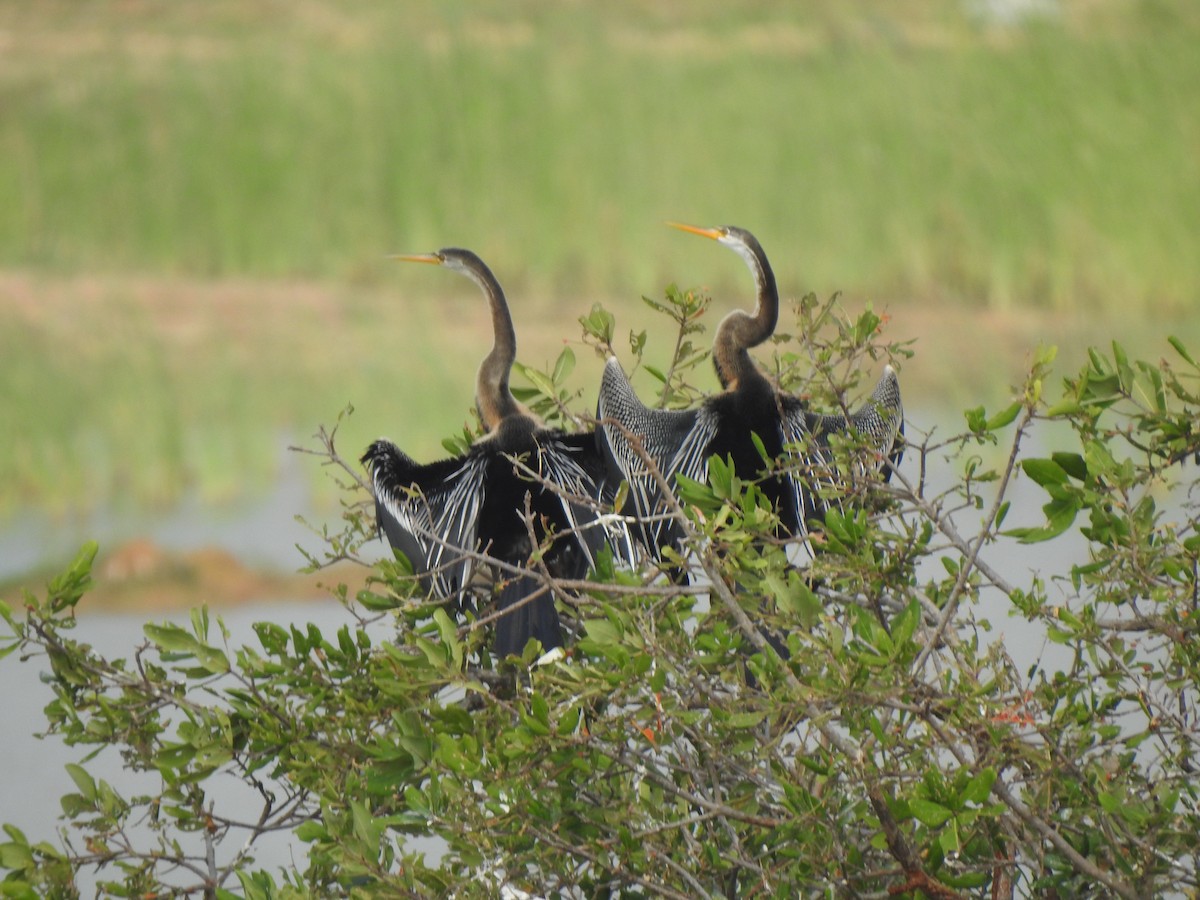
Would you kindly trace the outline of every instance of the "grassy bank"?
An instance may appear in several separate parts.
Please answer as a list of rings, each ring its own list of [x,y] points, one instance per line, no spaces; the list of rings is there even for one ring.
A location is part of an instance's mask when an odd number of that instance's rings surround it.
[[[216,501],[270,480],[281,436],[303,437],[352,401],[359,411],[343,428],[347,453],[386,432],[423,457],[468,417],[473,372],[488,338],[475,294],[460,278],[397,271],[384,254],[457,244],[476,248],[500,275],[514,300],[524,361],[540,365],[579,333],[574,320],[601,297],[631,326],[650,322],[637,298],[673,283],[708,286],[724,309],[747,296],[746,273],[732,256],[661,226],[664,219],[747,225],[763,239],[787,294],[844,292],[851,311],[870,301],[893,316],[890,334],[919,341],[903,377],[916,406],[971,404],[1002,396],[1038,340],[1081,346],[1119,333],[1152,355],[1200,299],[1200,53],[1200,7],[1185,1],[1067,4],[1055,14],[1007,25],[973,14],[980,4],[956,2],[575,4],[462,2],[249,4],[232,0],[185,4],[44,1],[0,6],[0,434],[0,508],[170,502],[193,488]],[[577,384],[593,391],[600,365],[580,354]]]
[[[1200,93],[1200,16],[1190,2],[1099,3],[1013,26],[982,23],[965,3],[753,4],[732,11],[712,0],[691,4],[409,4],[316,2],[285,8],[227,2],[200,4],[9,3],[0,14],[6,45],[0,72],[0,266],[73,273],[132,271],[190,276],[298,277],[375,282],[382,253],[456,243],[475,247],[515,276],[513,287],[543,296],[634,296],[670,281],[728,283],[728,267],[661,228],[663,218],[750,225],[786,267],[792,291],[844,289],[879,297],[932,296],[994,308],[1179,310],[1193,307],[1200,293]]]
[[[63,511],[122,503],[139,506],[171,504],[193,491],[212,504],[237,498],[273,482],[281,443],[306,439],[321,424],[332,425],[347,403],[356,409],[341,427],[339,447],[350,457],[379,435],[389,435],[420,460],[441,455],[440,441],[469,422],[475,370],[492,339],[481,297],[467,281],[429,268],[390,265],[394,284],[381,288],[316,282],[221,281],[0,275],[0,395],[0,431],[11,438],[0,443],[0,514],[36,506]],[[1082,358],[1083,347],[1119,336],[1133,354],[1153,358],[1168,351],[1163,337],[1176,331],[1197,350],[1200,334],[1194,319],[1132,326],[1125,320],[1029,310],[993,312],[918,302],[897,302],[887,307],[889,337],[914,341],[915,356],[901,370],[907,406],[918,428],[970,405],[996,405],[1022,377],[1031,351],[1042,340],[1061,344],[1063,373]],[[576,320],[592,301],[562,302],[511,292],[523,362],[546,368],[580,331]],[[619,347],[630,329],[651,331],[649,359],[663,365],[670,351],[670,335],[640,301],[618,298],[607,303],[618,315]],[[602,361],[576,342],[577,365],[570,382],[583,394],[581,409],[593,404]],[[748,277],[735,290],[714,297],[713,320],[748,296]],[[847,294],[843,306],[853,316],[862,310],[866,298]],[[704,244],[736,274],[741,267],[734,256]]]

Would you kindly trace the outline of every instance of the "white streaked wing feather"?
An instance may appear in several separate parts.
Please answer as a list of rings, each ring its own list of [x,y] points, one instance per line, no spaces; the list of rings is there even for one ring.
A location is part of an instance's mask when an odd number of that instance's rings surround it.
[[[668,485],[674,486],[676,476],[681,474],[700,482],[707,480],[707,448],[716,433],[716,421],[707,408],[681,411],[667,411],[648,408],[640,401],[615,359],[610,359],[604,371],[598,408],[601,436],[620,472],[627,483],[637,516],[644,521],[655,548],[663,546],[670,529],[666,522],[652,520],[668,509],[661,488],[635,447],[632,438],[639,440],[646,456],[653,462]],[[607,423],[608,418],[620,425]]]
[[[485,458],[468,456],[462,465],[439,483],[423,491],[418,487],[397,490],[380,484],[377,476],[375,486],[376,497],[401,528],[411,535],[421,549],[423,558],[410,561],[418,573],[430,575],[436,595],[446,599],[456,598],[470,582],[475,560],[460,551],[476,551],[479,510],[483,501]]]
[[[598,549],[602,540],[596,529],[587,527],[596,518],[595,512],[571,502],[568,495],[584,498],[592,498],[598,496],[598,490],[593,480],[571,455],[570,449],[560,442],[552,440],[541,445],[538,454],[539,474],[562,491],[558,497],[573,537],[584,552],[591,568],[595,568],[594,549]]]
[[[637,557],[628,527],[624,521],[611,519],[600,524],[600,515],[598,505],[601,501],[601,488],[573,456],[579,450],[557,439],[543,444],[539,456],[543,477],[558,486],[565,494],[586,499],[592,503],[575,503],[567,496],[558,496],[564,513],[578,543],[588,559],[588,564],[594,569],[596,565],[595,556],[607,541],[618,561],[630,566],[636,565]]]
[[[785,452],[796,461],[796,466],[790,468],[787,477],[802,529],[807,530],[804,524],[807,509],[820,509],[826,504],[819,494],[822,488],[832,492],[835,499],[837,483],[832,455],[811,428],[808,414],[801,408],[786,411],[781,420],[781,428]],[[841,501],[835,500],[839,508]]]

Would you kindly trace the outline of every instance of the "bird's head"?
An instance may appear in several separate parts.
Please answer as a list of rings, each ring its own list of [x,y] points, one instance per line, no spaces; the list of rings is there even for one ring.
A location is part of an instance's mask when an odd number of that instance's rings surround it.
[[[446,247],[431,253],[419,254],[399,254],[389,257],[398,261],[431,264],[445,267],[471,277],[481,269],[486,270],[486,266],[476,254],[469,250],[452,247]]]
[[[500,288],[488,266],[473,251],[455,247],[446,247],[431,253],[419,254],[397,254],[389,258],[397,261],[429,264],[441,266],[467,277],[487,293],[499,292]]]
[[[765,255],[756,239],[748,230],[735,226],[727,226],[703,227],[673,222],[667,222],[671,227],[714,240],[734,250],[753,268],[760,266],[759,260],[765,259]]]
[[[509,376],[516,356],[516,335],[503,290],[488,266],[472,251],[460,248],[448,247],[430,253],[420,254],[400,254],[390,257],[398,261],[438,265],[463,275],[471,280],[481,288],[491,307],[494,337],[493,349],[484,359],[476,376],[476,403],[485,426],[492,432],[509,416],[531,416],[514,398],[509,387]]]

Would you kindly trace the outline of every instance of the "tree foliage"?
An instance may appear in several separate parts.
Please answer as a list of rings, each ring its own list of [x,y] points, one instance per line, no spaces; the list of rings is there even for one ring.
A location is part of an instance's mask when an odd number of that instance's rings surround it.
[[[339,594],[358,622],[335,631],[259,622],[254,643],[238,647],[204,609],[186,625],[146,624],[144,642],[123,659],[106,659],[71,637],[75,610],[86,594],[94,544],[22,612],[0,609],[10,632],[0,650],[47,668],[55,699],[45,708],[49,732],[88,754],[69,770],[77,791],[65,796],[59,841],[33,840],[10,825],[0,849],[0,896],[73,896],[85,870],[112,896],[523,896],[967,896],[1145,897],[1199,888],[1200,816],[1197,793],[1198,561],[1194,456],[1200,451],[1200,366],[1174,338],[1171,361],[1131,361],[1116,343],[1048,392],[1054,350],[1041,350],[1004,410],[969,409],[961,433],[943,437],[910,418],[906,459],[889,485],[857,477],[814,539],[820,551],[808,567],[795,567],[756,486],[714,458],[708,484],[685,484],[676,514],[688,535],[690,586],[603,562],[588,582],[554,584],[575,633],[565,653],[492,660],[485,614],[459,622],[418,592],[403,558],[378,564],[371,586],[354,598]],[[795,336],[776,336],[771,364],[778,380],[820,409],[852,406],[881,360],[911,353],[881,339],[881,318],[806,297],[795,305]],[[643,333],[630,336],[628,351],[655,382],[662,406],[695,402],[706,297],[673,288],[653,304],[673,320],[672,346],[664,353]],[[327,560],[356,557],[373,528],[359,471],[338,453],[335,427],[311,450],[346,482],[343,530],[328,537]],[[548,373],[526,368],[526,401],[552,420],[587,421],[568,382],[575,355],[568,349]],[[157,790],[126,798],[88,771],[97,754],[119,755],[124,767],[154,774]],[[293,870],[269,872],[254,863],[257,841],[272,831],[289,831],[308,853]],[[586,343],[611,351],[618,331],[612,315],[598,307],[582,320]],[[1014,563],[1028,543],[1061,543],[1058,569],[1033,573]],[[253,814],[217,803],[211,786],[231,775],[258,798]],[[1045,494],[1041,513],[1010,506],[1019,479]],[[837,450],[848,474],[866,451],[849,438]],[[1005,645],[1007,628],[1026,636],[1020,648]],[[1026,451],[1032,443],[1055,447],[1044,457]]]

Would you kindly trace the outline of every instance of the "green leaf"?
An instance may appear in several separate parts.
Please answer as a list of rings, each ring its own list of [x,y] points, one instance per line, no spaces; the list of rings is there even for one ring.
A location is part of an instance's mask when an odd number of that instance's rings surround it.
[[[1043,507],[1047,517],[1046,532],[1045,540],[1054,537],[1064,532],[1073,524],[1081,506],[1079,499],[1074,496],[1055,500]]]
[[[83,545],[68,569],[50,581],[48,585],[48,603],[51,611],[55,613],[74,608],[91,584],[91,570],[99,545],[94,541],[88,541]]]
[[[975,775],[964,788],[959,796],[960,803],[968,803],[981,804],[986,801],[997,776],[995,768],[988,767]]]
[[[91,775],[82,767],[76,764],[67,764],[65,768],[68,774],[79,789],[81,794],[87,799],[94,802],[97,796],[97,790],[95,782]]]
[[[427,661],[433,668],[438,669],[447,663],[445,648],[441,645],[433,642],[428,639],[418,635],[413,638],[413,642],[417,648],[425,657]]]
[[[767,715],[766,711],[754,711],[750,712],[736,713],[729,715],[726,721],[731,728],[738,729],[745,729],[752,728],[760,724]]]
[[[606,345],[611,345],[615,329],[615,317],[600,304],[596,302],[592,307],[588,315],[580,318],[580,323],[587,334],[599,340]]]
[[[810,629],[816,625],[822,609],[821,601],[798,572],[790,571],[786,580],[778,573],[772,572],[763,579],[766,589],[775,600],[777,607],[783,612],[795,616],[804,627]]]
[[[385,611],[397,608],[402,605],[402,601],[393,595],[382,595],[366,589],[358,591],[355,597],[356,601],[369,611]]]
[[[662,383],[666,383],[668,377],[659,369],[648,364],[643,366],[644,370],[660,382]]]
[[[540,736],[548,736],[551,732],[548,723],[530,714],[522,714],[521,718],[524,725],[534,734]]]
[[[1117,814],[1123,805],[1123,801],[1112,793],[1105,791],[1101,791],[1097,793],[1097,800],[1104,811],[1110,814]]]
[[[295,834],[298,839],[306,843],[327,838],[328,834],[326,827],[320,822],[310,820],[299,825],[295,831]]]
[[[608,619],[589,619],[584,622],[585,631],[589,639],[602,646],[608,644],[616,644],[620,642],[621,635],[616,625]]]
[[[944,830],[938,837],[938,845],[942,852],[947,855],[952,854],[959,853],[961,849],[960,839],[956,822],[952,821],[949,827]]]
[[[582,708],[578,706],[573,706],[560,716],[556,731],[559,736],[566,736],[574,734],[578,731],[583,718]]]
[[[828,759],[815,756],[800,755],[796,757],[797,761],[806,768],[815,773],[822,776],[826,776],[830,774],[831,768]]]
[[[440,607],[433,611],[433,620],[436,626],[441,640],[448,648],[452,648],[456,646],[458,642],[457,637],[457,627],[446,612],[444,608]]]
[[[752,441],[760,458],[765,466],[770,466],[773,461],[771,457],[768,453],[762,440],[757,433],[752,431],[750,435]]]
[[[162,772],[184,769],[196,756],[196,748],[189,744],[182,743],[164,745],[154,757],[154,765]]]
[[[986,416],[984,406],[979,406],[968,410],[964,413],[969,430],[973,433],[978,434],[983,433],[986,429]]]
[[[1082,411],[1083,408],[1077,399],[1071,398],[1065,398],[1059,402],[1049,407],[1045,411],[1045,416],[1049,418],[1055,418],[1074,415]]]
[[[908,800],[910,810],[914,817],[929,827],[939,827],[953,816],[952,810],[932,801],[918,798]]]
[[[1080,454],[1072,452],[1056,451],[1051,454],[1051,459],[1070,477],[1080,481],[1086,480],[1088,473],[1086,462]]]
[[[1166,395],[1162,376],[1157,368],[1139,360],[1137,365],[1151,385],[1155,410],[1160,414],[1165,414],[1167,410]]]
[[[1050,459],[1036,458],[1031,458],[1021,461],[1022,468],[1038,485],[1045,486],[1051,484],[1065,484],[1068,480],[1068,475],[1058,463]]]
[[[202,606],[191,610],[190,616],[194,635],[200,641],[206,641],[207,639],[209,624],[209,619],[207,606]]]
[[[1046,636],[1052,643],[1063,644],[1068,644],[1075,638],[1072,634],[1056,627],[1052,626],[1048,626],[1046,630]]]
[[[1121,389],[1127,393],[1131,392],[1134,384],[1134,375],[1126,354],[1123,348],[1115,339],[1112,343],[1113,354],[1117,373],[1119,377]]]
[[[230,663],[225,653],[220,649],[204,645],[198,645],[193,653],[203,669],[213,674],[222,674],[230,671]]]
[[[561,383],[568,377],[575,367],[576,359],[571,347],[564,347],[557,359],[553,371],[552,380],[556,385]]]
[[[553,398],[557,394],[554,384],[544,373],[539,370],[518,363],[514,365],[523,376],[527,378],[542,395]]]
[[[1082,622],[1066,605],[1054,607],[1054,611],[1055,617],[1075,630],[1080,630],[1083,626]]]
[[[1023,405],[1020,401],[1015,401],[1006,408],[988,419],[984,427],[988,431],[993,431],[1004,427],[1010,424],[1014,421],[1021,410]]]
[[[1044,369],[1052,364],[1057,357],[1058,349],[1057,345],[1049,344],[1040,344],[1036,350],[1034,356],[1034,366],[1035,370]]]
[[[536,720],[544,725],[549,725],[549,707],[547,702],[544,697],[536,693],[532,695],[530,703],[531,710],[531,714]]]
[[[1115,459],[1107,447],[1101,441],[1091,440],[1084,445],[1084,457],[1087,470],[1094,475],[1111,475],[1118,467]]]
[[[708,470],[709,482],[715,495],[721,499],[730,499],[733,495],[734,470],[732,459],[726,460],[717,455],[713,455],[708,461]]]
[[[854,341],[856,346],[861,346],[867,343],[876,332],[883,320],[868,307],[860,315],[855,324]]]
[[[28,845],[9,842],[0,845],[0,869],[4,869],[16,871],[21,871],[32,868],[34,864],[32,853]]]
[[[898,648],[908,643],[912,636],[920,619],[920,608],[919,601],[914,598],[910,603],[892,623],[892,639],[894,646]]]
[[[630,487],[628,481],[622,480],[618,487],[613,502],[613,509],[619,512],[624,510],[628,500]]]
[[[378,849],[379,837],[379,829],[371,813],[362,801],[352,799],[349,804],[353,823],[353,830],[355,835],[368,851],[368,858],[374,859]]]
[[[195,637],[176,625],[168,623],[157,625],[146,623],[143,627],[144,633],[159,649],[170,652],[194,652],[199,645]]]
[[[1180,339],[1174,336],[1169,336],[1167,339],[1170,344],[1184,360],[1194,367],[1199,367]]]

